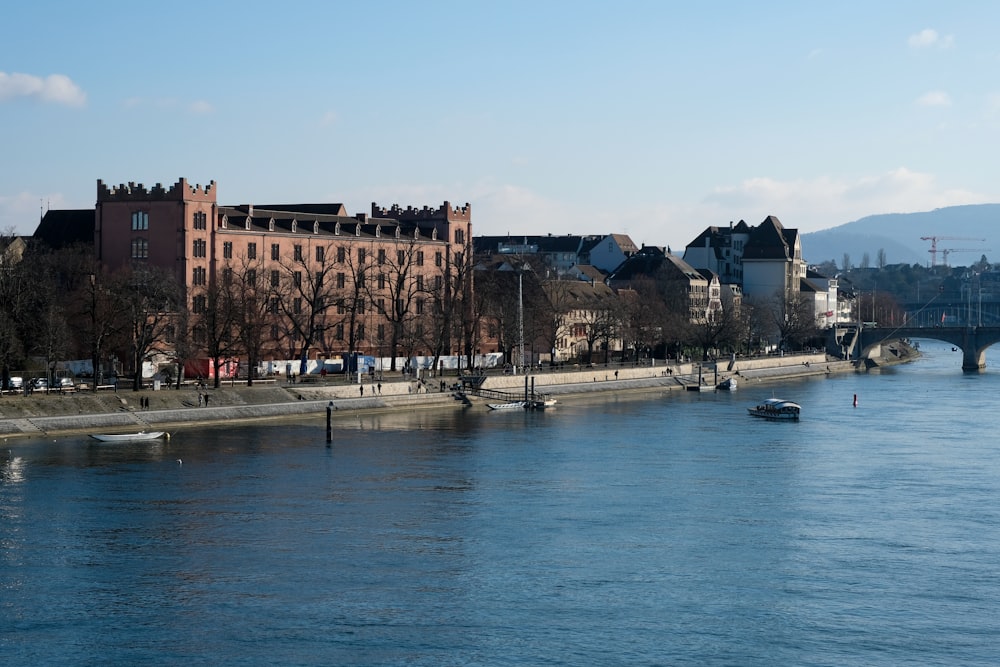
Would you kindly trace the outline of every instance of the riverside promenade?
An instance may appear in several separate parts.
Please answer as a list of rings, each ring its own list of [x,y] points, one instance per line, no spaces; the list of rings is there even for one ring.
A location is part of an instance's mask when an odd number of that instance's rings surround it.
[[[331,406],[335,418],[360,412],[426,409],[463,409],[469,406],[451,388],[458,380],[453,371],[441,377],[422,381],[406,378],[397,373],[378,382],[366,380],[360,385],[341,376],[296,383],[255,382],[253,387],[226,382],[219,389],[190,386],[153,391],[109,390],[23,395],[0,396],[0,439],[80,433],[166,430],[193,425],[302,417],[320,419]],[[591,368],[534,371],[526,376],[536,392],[564,398],[573,395],[608,392],[682,390],[694,383],[713,384],[734,375],[741,385],[856,370],[854,363],[834,360],[821,353],[762,357],[712,363],[658,363],[638,367],[625,364],[597,365]],[[525,375],[490,375],[481,386],[485,389],[515,393],[524,391]],[[470,395],[466,396],[473,408],[485,407],[486,400]],[[914,357],[907,355],[887,362],[906,361]]]

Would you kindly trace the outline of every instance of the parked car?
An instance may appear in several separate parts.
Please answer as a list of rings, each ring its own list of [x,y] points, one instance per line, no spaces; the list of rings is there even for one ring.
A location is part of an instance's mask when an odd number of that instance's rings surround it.
[[[19,376],[11,376],[8,380],[7,387],[5,388],[12,390],[19,390],[23,388],[23,378]]]
[[[34,390],[48,390],[49,386],[47,378],[42,377],[38,378],[35,378],[31,385]]]
[[[67,390],[73,390],[75,387],[75,383],[72,377],[61,377],[57,379],[58,385],[60,391]]]

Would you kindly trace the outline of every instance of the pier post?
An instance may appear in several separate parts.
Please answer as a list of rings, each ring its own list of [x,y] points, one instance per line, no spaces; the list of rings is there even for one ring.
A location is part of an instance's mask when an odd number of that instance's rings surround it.
[[[326,441],[329,447],[332,442],[332,419],[333,403],[334,402],[330,401],[326,409]]]

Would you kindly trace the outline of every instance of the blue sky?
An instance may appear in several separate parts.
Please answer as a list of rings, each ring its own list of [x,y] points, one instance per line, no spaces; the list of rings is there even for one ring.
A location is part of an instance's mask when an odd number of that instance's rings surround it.
[[[93,207],[97,178],[109,183],[217,182],[220,204],[343,202],[351,213],[369,211],[371,202],[417,206],[472,203],[475,234],[628,233],[636,242],[681,248],[707,226],[743,219],[755,225],[771,214],[803,233],[828,228],[871,214],[920,211],[956,204],[1000,202],[1000,39],[1000,3],[990,2],[568,2],[294,2],[117,2],[71,3],[37,0],[4,7],[0,33],[0,230],[34,231],[41,208]]]

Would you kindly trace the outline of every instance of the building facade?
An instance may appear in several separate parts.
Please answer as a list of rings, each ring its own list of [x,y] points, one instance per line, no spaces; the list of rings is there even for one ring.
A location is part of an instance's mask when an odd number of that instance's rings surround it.
[[[130,184],[110,187],[98,180],[94,235],[96,257],[106,271],[139,265],[159,268],[175,278],[195,322],[211,305],[211,289],[237,274],[246,292],[259,292],[270,321],[264,332],[263,351],[267,357],[290,358],[325,356],[348,351],[369,355],[422,355],[458,352],[462,329],[446,320],[462,318],[452,307],[472,286],[463,273],[471,260],[471,206],[453,207],[448,201],[439,207],[381,207],[373,202],[370,213],[349,215],[342,203],[219,206],[215,181],[206,186],[192,185],[182,178],[170,187]]]

